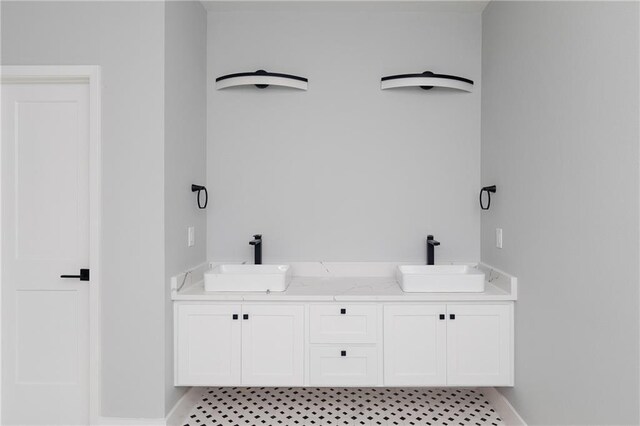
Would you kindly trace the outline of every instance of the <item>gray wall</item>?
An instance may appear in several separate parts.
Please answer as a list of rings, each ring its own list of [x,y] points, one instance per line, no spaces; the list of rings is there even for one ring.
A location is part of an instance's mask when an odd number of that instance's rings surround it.
[[[499,186],[490,211],[482,214],[482,260],[519,277],[519,298],[516,309],[516,387],[503,391],[528,424],[638,424],[639,248],[638,210],[639,194],[639,80],[638,3],[588,2],[492,2],[483,13],[482,183]],[[494,234],[496,226],[504,228],[504,249],[495,249]]]
[[[206,212],[198,209],[195,196],[190,190],[191,183],[205,184],[206,174],[206,11],[199,1],[166,2],[165,15],[165,171],[164,175],[165,197],[165,265],[167,287],[165,293],[165,375],[166,397],[165,410],[170,410],[185,389],[173,387],[173,303],[170,298],[170,277],[200,264],[206,261]],[[195,246],[187,248],[187,229],[194,225],[196,232]]]
[[[164,190],[164,4],[159,2],[2,2],[2,64],[7,65],[46,65],[73,64],[102,66],[102,291],[101,299],[102,329],[102,414],[106,416],[131,417],[163,417],[165,396],[165,343]]]
[[[243,260],[251,258],[250,238],[253,233],[264,233],[264,262],[315,260],[370,261],[399,260],[424,263],[426,234],[432,233],[441,241],[436,260],[479,260],[479,211],[477,196],[480,180],[480,112],[481,12],[466,13],[456,6],[421,4],[251,4],[210,6],[208,22],[208,125],[207,170],[211,201],[208,211],[208,258],[218,260]],[[380,91],[380,78],[385,75],[428,70],[470,77],[478,83],[473,93],[416,89]],[[214,90],[215,77],[229,73],[262,69],[309,77],[309,92],[272,88],[261,90],[251,87]]]

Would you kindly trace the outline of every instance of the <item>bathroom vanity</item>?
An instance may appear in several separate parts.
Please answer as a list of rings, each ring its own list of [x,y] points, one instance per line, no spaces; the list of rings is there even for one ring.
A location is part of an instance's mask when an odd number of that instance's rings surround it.
[[[172,283],[175,330],[175,386],[352,386],[363,387],[386,386],[416,387],[425,386],[514,386],[514,303],[517,297],[517,279],[485,265],[477,265],[485,274],[484,292],[440,292],[408,293],[402,291],[395,276],[398,264],[342,264],[310,263],[291,265],[293,270],[288,288],[281,292],[230,292],[204,291],[204,272],[217,265],[206,265],[190,274],[175,276]]]

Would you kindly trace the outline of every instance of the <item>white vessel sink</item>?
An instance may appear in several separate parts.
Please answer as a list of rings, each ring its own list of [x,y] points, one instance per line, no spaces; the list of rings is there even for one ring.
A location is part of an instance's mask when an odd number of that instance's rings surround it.
[[[234,292],[251,291],[255,292],[264,291],[280,292],[286,290],[291,280],[291,271],[289,265],[239,265],[218,265],[204,274],[204,285],[206,291],[229,291]]]
[[[404,265],[398,267],[396,273],[396,279],[403,292],[483,292],[485,287],[485,274],[476,267],[467,265],[418,265],[416,266]]]

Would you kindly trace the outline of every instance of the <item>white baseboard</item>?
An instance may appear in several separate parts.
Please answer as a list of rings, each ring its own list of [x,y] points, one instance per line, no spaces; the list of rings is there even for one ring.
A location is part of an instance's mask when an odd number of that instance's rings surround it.
[[[96,422],[91,424],[98,426],[182,426],[186,417],[202,394],[202,388],[190,388],[177,402],[165,418],[152,419],[146,418],[127,418],[105,417],[99,417]]]
[[[480,390],[499,415],[506,426],[527,426],[526,422],[521,417],[507,399],[496,389],[492,387],[485,388],[480,388]]]
[[[191,410],[202,394],[202,388],[192,387],[178,400],[167,416],[165,426],[181,426],[184,424],[184,420]]]

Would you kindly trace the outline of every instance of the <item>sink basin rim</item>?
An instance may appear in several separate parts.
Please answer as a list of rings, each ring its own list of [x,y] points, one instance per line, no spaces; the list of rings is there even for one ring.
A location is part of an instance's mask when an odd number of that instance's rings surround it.
[[[396,270],[396,280],[402,291],[408,293],[480,293],[485,291],[485,274],[474,265],[399,265]]]
[[[291,281],[291,270],[290,265],[257,265],[235,264],[219,264],[214,267],[204,274],[204,283],[205,291],[216,292],[263,292],[267,291],[276,292],[282,292],[286,290]]]

